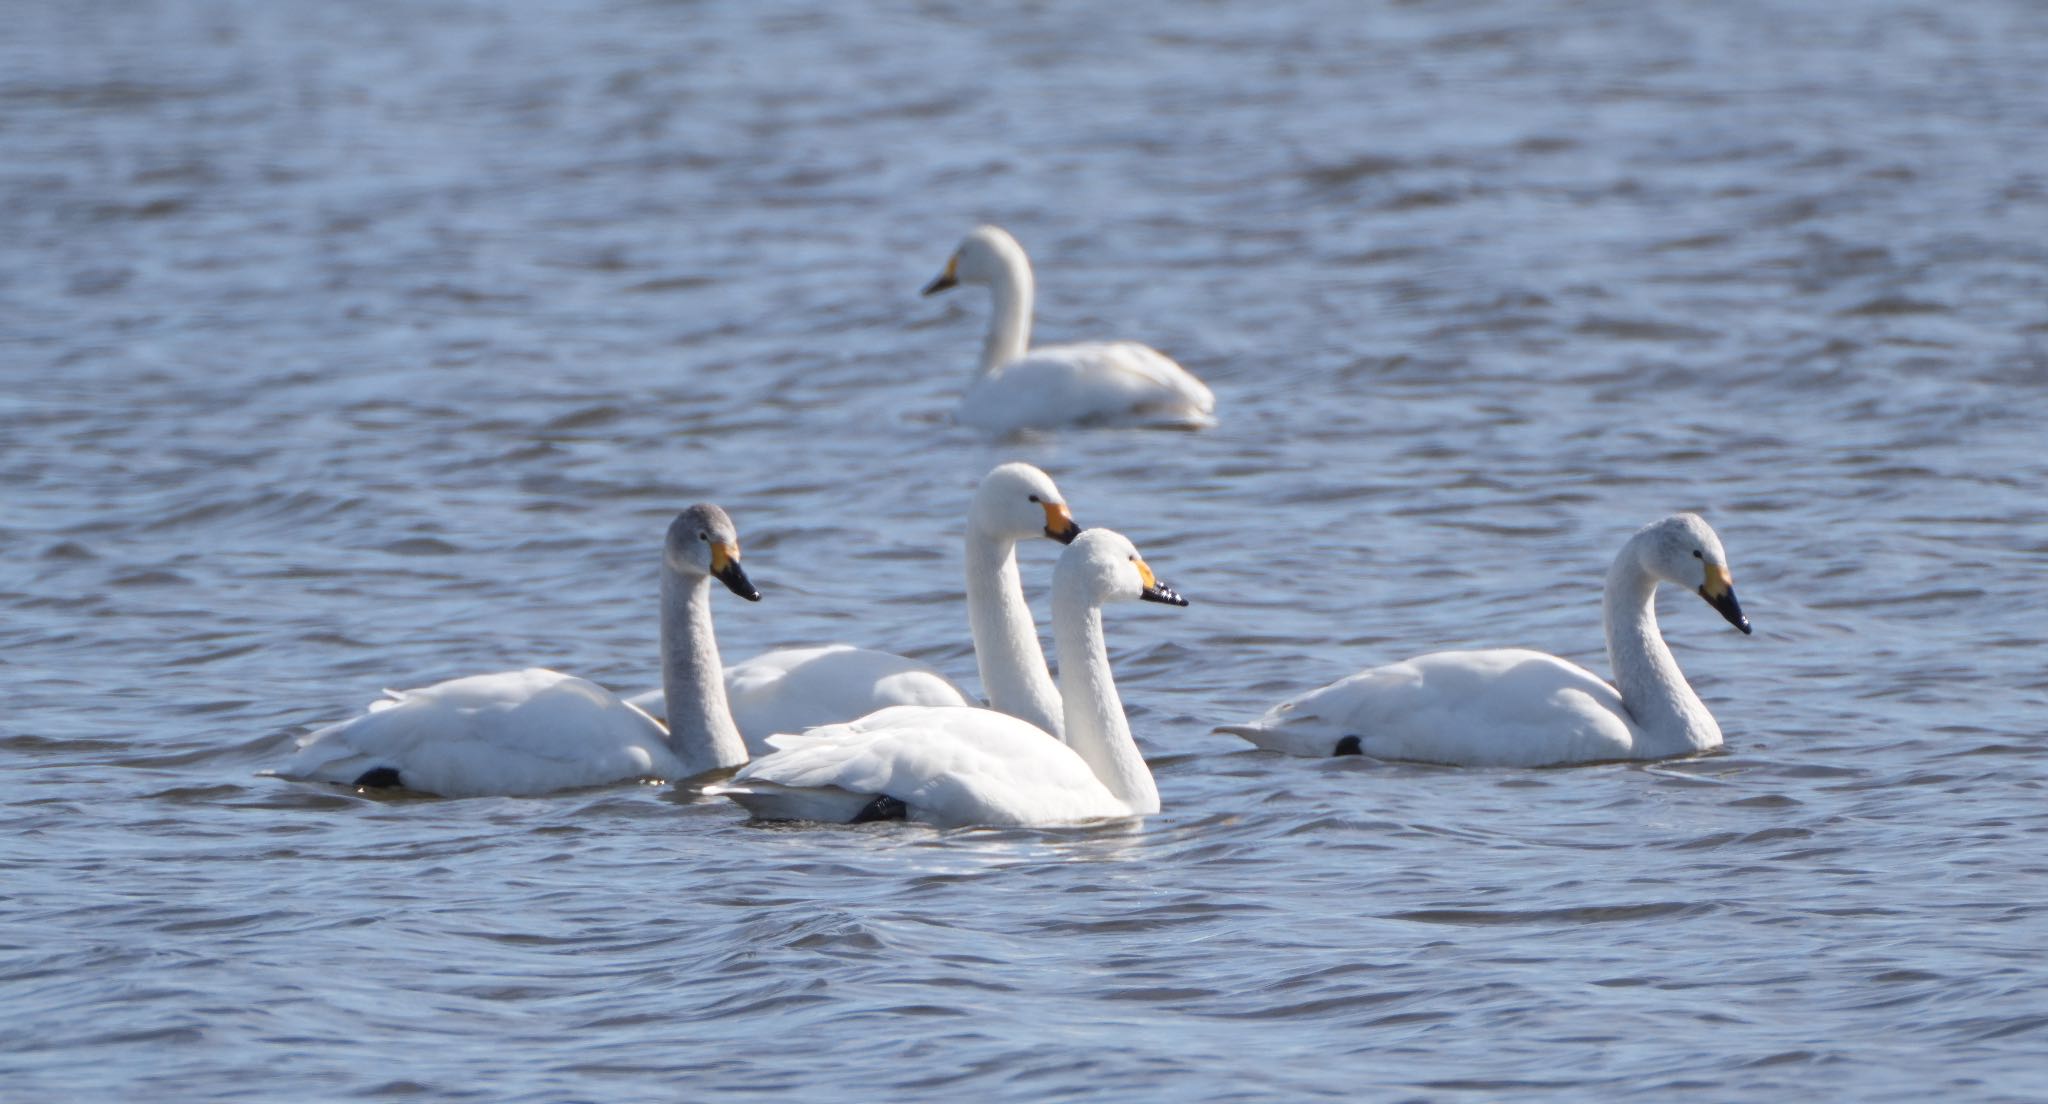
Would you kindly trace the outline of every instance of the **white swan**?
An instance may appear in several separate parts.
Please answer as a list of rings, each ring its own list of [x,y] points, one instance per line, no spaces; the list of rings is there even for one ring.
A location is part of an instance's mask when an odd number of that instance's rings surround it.
[[[1066,740],[1003,713],[961,707],[892,707],[847,724],[773,737],[774,752],[750,763],[729,782],[704,791],[727,795],[761,819],[842,822],[905,818],[951,827],[970,825],[1033,825],[1155,813],[1160,809],[1156,786],[1129,729],[1112,677],[1102,632],[1100,605],[1109,601],[1142,599],[1184,606],[1187,601],[1158,582],[1129,540],[1106,529],[1083,531],[1059,559],[1053,583],[1054,629],[1064,703]]]
[[[1715,532],[1696,514],[1678,514],[1650,524],[1630,536],[1607,573],[1603,606],[1609,656],[1619,690],[1583,668],[1552,655],[1521,649],[1438,652],[1367,670],[1284,703],[1250,724],[1220,727],[1261,747],[1310,757],[1351,754],[1456,765],[1538,766],[1689,755],[1721,745],[1720,727],[1686,681],[1658,630],[1653,596],[1660,581],[1692,588],[1745,635],[1752,630],[1736,599],[1725,553]]]
[[[1158,350],[1133,342],[1098,342],[1029,348],[1035,282],[1027,256],[1013,237],[999,227],[984,224],[965,236],[941,273],[922,290],[927,297],[960,284],[981,284],[991,288],[994,311],[976,374],[961,403],[957,418],[963,423],[997,434],[1075,424],[1138,425],[1189,428],[1214,426],[1214,396],[1207,386]]]
[[[736,594],[756,602],[760,596],[740,567],[737,535],[727,515],[717,506],[702,503],[680,514],[668,529],[663,557],[661,642],[665,683],[673,701],[689,703],[666,730],[649,716],[588,680],[541,668],[453,679],[421,689],[393,692],[362,715],[309,733],[290,762],[268,773],[290,779],[376,787],[399,787],[442,796],[529,795],[643,778],[680,779],[745,762],[746,751],[727,709],[710,612],[710,581],[715,577]]]
[[[966,588],[970,625],[981,681],[991,707],[1058,734],[1061,707],[1023,590],[1014,549],[1020,540],[1044,537],[1067,543],[1080,531],[1056,485],[1043,471],[1024,463],[1007,463],[992,469],[979,485],[970,505],[966,543]],[[976,704],[951,682],[922,663],[891,653],[836,644],[821,647],[778,649],[731,666],[724,675],[733,716],[752,755],[766,754],[768,736],[855,719],[891,705],[942,706]],[[664,692],[656,689],[629,700],[657,717],[665,715]]]

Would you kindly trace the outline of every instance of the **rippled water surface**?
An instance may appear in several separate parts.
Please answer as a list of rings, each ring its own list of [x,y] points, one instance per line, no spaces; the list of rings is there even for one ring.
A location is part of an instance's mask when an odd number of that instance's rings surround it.
[[[910,4],[93,2],[12,6],[0,44],[0,766],[0,1097],[11,1099],[1143,1099],[2039,1099],[2048,1089],[2048,753],[2048,506],[2048,9],[2024,0],[1760,2]],[[837,638],[908,651],[971,681],[957,546],[973,480],[1012,457],[1052,471],[1084,523],[1122,528],[1195,605],[1112,610],[1111,652],[1167,808],[1147,821],[1046,831],[760,828],[729,805],[650,785],[519,800],[385,799],[257,777],[307,725],[348,715],[385,687],[540,663],[632,690],[654,683],[656,542],[675,509],[708,498],[733,512],[766,601],[716,605],[726,654]],[[1703,510],[1725,537],[1757,636],[1742,638],[1690,595],[1666,595],[1664,630],[1729,736],[1725,753],[1692,761],[1525,772],[1280,759],[1209,730],[1364,665],[1449,645],[1531,645],[1606,669],[1597,615],[1602,570],[1633,527],[1676,508]],[[1213,383],[1223,424],[1202,434],[1096,430],[993,443],[949,422],[988,311],[979,294],[914,295],[977,220],[1011,227],[1038,261],[1042,337],[1145,339]],[[1041,602],[1053,550],[1023,555]]]

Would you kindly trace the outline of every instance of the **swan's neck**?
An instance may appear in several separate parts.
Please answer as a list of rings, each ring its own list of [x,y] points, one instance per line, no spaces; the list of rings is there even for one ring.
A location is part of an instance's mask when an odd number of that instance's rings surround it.
[[[1641,566],[1636,546],[1631,542],[1616,559],[1607,576],[1603,605],[1609,659],[1624,706],[1636,724],[1645,746],[1638,750],[1642,758],[1694,753],[1721,745],[1722,739],[1718,724],[1690,686],[1661,635],[1655,613],[1656,578]]]
[[[1155,782],[1134,740],[1114,684],[1102,630],[1100,609],[1075,589],[1062,589],[1056,576],[1053,603],[1054,635],[1060,670],[1060,689],[1064,702],[1066,743],[1085,760],[1103,785],[1136,814],[1158,813],[1160,806]]]
[[[663,569],[661,642],[663,679],[671,751],[682,761],[689,775],[745,763],[747,750],[730,714],[710,610],[712,580],[707,576],[688,579],[666,564]]]
[[[977,379],[990,378],[1010,363],[1023,357],[1028,347],[1032,319],[1034,280],[1028,261],[1019,250],[1005,255],[1002,269],[990,283],[993,312],[977,371]]]
[[[1064,735],[1061,695],[1048,672],[1036,626],[1024,595],[1015,552],[1015,541],[982,533],[970,527],[966,555],[966,584],[970,625],[980,678],[992,708],[1024,720],[1055,735]]]

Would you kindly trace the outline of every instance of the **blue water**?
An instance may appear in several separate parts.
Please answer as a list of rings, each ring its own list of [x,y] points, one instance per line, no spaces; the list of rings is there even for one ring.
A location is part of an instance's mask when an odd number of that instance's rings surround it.
[[[2048,1094],[2047,735],[2048,481],[2048,9],[2020,1],[1121,4],[242,3],[16,5],[0,52],[0,770],[0,1097],[11,1099],[797,1099],[2036,1100]],[[725,653],[839,639],[910,652],[971,684],[958,549],[973,481],[1007,458],[1051,471],[1083,524],[1122,529],[1193,606],[1114,610],[1110,650],[1166,808],[1146,821],[1043,831],[761,828],[728,805],[649,785],[526,799],[386,799],[256,777],[308,726],[350,715],[386,687],[541,663],[633,691],[655,682],[656,541],[678,507],[711,498],[734,515],[763,603],[718,602]],[[1666,637],[1729,736],[1725,753],[1691,761],[1526,772],[1281,759],[1209,730],[1363,666],[1445,646],[1536,646],[1604,670],[1598,585],[1627,533],[1674,509],[1703,510],[1725,539],[1756,637],[1743,638],[1687,594],[1664,599]],[[1215,387],[1222,425],[1202,434],[1094,430],[992,442],[949,422],[988,314],[976,293],[918,299],[962,232],[983,219],[1011,228],[1037,261],[1042,339],[1133,338],[1163,348]],[[1024,573],[1041,605],[1053,550],[1026,547]]]

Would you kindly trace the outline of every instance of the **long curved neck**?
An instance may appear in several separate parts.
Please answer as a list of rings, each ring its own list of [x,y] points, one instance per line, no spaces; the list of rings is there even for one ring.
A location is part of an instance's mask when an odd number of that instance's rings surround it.
[[[665,564],[662,579],[661,652],[670,746],[690,775],[746,763],[748,753],[730,713],[710,611],[710,577],[686,578]]]
[[[976,377],[987,378],[998,373],[1006,365],[1022,357],[1028,348],[1032,318],[1034,291],[1034,279],[1027,259],[1019,251],[1012,255],[1005,255],[1003,269],[990,283],[993,311]]]
[[[1100,610],[1082,594],[1060,586],[1056,576],[1053,603],[1054,636],[1059,665],[1068,745],[1086,761],[1097,778],[1136,814],[1156,814],[1160,808],[1157,788],[1131,733],[1113,679],[1102,630]]]
[[[1721,745],[1722,737],[1717,723],[1690,686],[1661,635],[1655,613],[1656,578],[1642,567],[1633,541],[1626,545],[1609,570],[1602,604],[1609,660],[1624,706],[1637,725],[1647,746],[1638,750],[1645,757],[1674,755],[1706,750]]]
[[[1064,738],[1061,695],[1048,672],[1035,622],[1024,596],[1015,550],[1015,541],[983,533],[970,526],[966,551],[966,586],[970,627],[981,682],[992,707]]]

